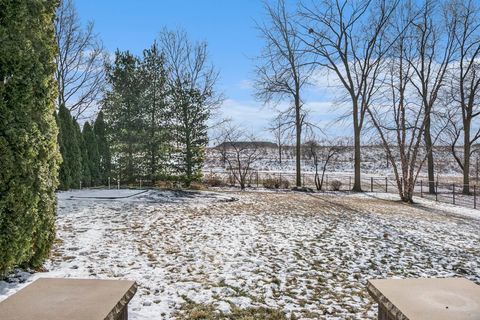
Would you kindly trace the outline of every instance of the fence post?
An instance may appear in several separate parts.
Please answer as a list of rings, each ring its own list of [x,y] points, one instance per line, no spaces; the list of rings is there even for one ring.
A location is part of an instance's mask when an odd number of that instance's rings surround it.
[[[371,192],[373,192],[373,177],[371,177]]]
[[[453,203],[455,206],[455,184],[453,184]]]
[[[479,158],[477,154],[476,161],[476,183],[478,183],[479,177]]]
[[[108,189],[112,188],[111,187],[111,180],[110,182],[111,178],[109,176],[108,178]]]
[[[475,210],[477,206],[476,204],[477,200],[476,202],[477,199],[476,196],[476,184],[473,186],[474,190],[474,208]]]
[[[423,199],[423,180],[420,180],[421,190],[421,196]]]
[[[388,177],[385,177],[385,192],[388,193]]]
[[[438,201],[438,178],[435,185],[435,199],[437,203]]]
[[[79,185],[81,191],[82,188],[82,181],[79,181]]]
[[[303,174],[302,177],[303,183],[303,187],[305,187],[305,174]]]
[[[259,186],[259,174],[257,169],[256,174],[256,183],[258,189]]]
[[[352,187],[351,186],[351,181],[352,177],[350,175],[349,177],[349,189],[350,191]]]
[[[118,178],[117,183],[117,188],[119,191],[120,187],[120,181]]]

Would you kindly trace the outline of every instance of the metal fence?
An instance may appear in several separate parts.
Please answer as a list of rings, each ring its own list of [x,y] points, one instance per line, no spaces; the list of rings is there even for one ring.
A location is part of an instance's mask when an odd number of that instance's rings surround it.
[[[414,197],[427,198],[439,202],[452,204],[475,209],[480,205],[478,202],[478,188],[476,184],[471,184],[469,190],[468,194],[464,193],[464,185],[457,182],[451,182],[444,179],[432,182],[434,192],[430,193],[428,179],[418,179],[414,188]],[[247,178],[247,185],[250,187],[263,187],[265,183],[272,180],[277,180],[279,185],[294,187],[296,179],[295,173],[287,172],[255,171],[253,169]],[[361,181],[362,190],[368,192],[392,193],[397,194],[398,188],[395,177],[372,175],[363,175]],[[342,191],[347,192],[351,190],[353,186],[354,178],[353,174],[326,174],[324,176],[324,180],[321,191]],[[238,186],[231,172],[227,171],[219,172],[210,172],[204,172],[204,181],[208,184],[213,180],[220,182],[225,185]],[[315,174],[312,172],[306,172],[301,175],[302,186],[316,189],[315,180]]]

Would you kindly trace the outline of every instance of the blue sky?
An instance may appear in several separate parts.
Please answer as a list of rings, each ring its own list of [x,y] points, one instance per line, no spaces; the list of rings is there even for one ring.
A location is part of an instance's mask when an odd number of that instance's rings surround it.
[[[170,29],[184,28],[193,40],[204,40],[208,42],[211,60],[221,73],[218,87],[227,97],[221,109],[223,117],[231,117],[240,125],[265,137],[269,136],[264,130],[274,113],[269,107],[263,107],[261,102],[255,101],[250,83],[254,78],[254,59],[261,51],[263,44],[255,27],[255,21],[261,21],[263,17],[262,1],[258,0],[137,0],[103,0],[99,1],[85,0],[74,0],[82,21],[94,21],[96,31],[100,36],[107,50],[112,53],[118,48],[122,50],[128,50],[140,55],[143,49],[149,47],[162,28],[166,27]],[[312,111],[313,121],[325,126],[339,114],[332,108],[325,91],[314,87],[309,90],[307,103]],[[348,134],[348,127],[340,127],[336,125],[326,130],[339,135]]]

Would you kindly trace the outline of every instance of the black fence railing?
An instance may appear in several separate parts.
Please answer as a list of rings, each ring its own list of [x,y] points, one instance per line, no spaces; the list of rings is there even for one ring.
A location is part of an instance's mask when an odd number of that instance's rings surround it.
[[[478,186],[475,184],[470,184],[468,190],[461,183],[445,181],[445,177],[441,182],[437,181],[432,182],[433,190],[430,190],[430,185],[427,179],[423,179],[419,178],[416,182],[414,189],[414,196],[433,200],[439,202],[452,204],[475,209],[480,208],[478,196]],[[278,181],[277,186],[290,187],[295,186],[296,174],[291,172],[283,172],[261,171],[252,170],[248,175],[246,181],[247,186],[252,187],[262,187],[272,180]],[[398,187],[396,179],[390,176],[367,175],[363,175],[361,181],[362,190],[367,192],[398,193]],[[339,174],[325,173],[321,191],[349,191],[353,189],[354,178],[353,174]],[[227,171],[220,172],[204,172],[204,179],[207,184],[214,180],[218,184],[237,186],[239,185],[231,172]],[[315,178],[315,174],[311,172],[306,172],[301,175],[302,186],[316,189]],[[267,186],[271,187],[270,182]]]

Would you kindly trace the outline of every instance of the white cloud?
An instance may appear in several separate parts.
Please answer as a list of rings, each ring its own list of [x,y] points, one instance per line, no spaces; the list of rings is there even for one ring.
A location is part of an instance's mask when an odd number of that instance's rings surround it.
[[[252,90],[253,88],[253,81],[249,80],[242,80],[238,85],[239,88],[241,89],[248,90]]]
[[[259,102],[251,101],[240,101],[232,99],[226,99],[223,103],[220,109],[220,113],[218,117],[222,119],[231,119],[233,123],[253,133],[258,137],[267,140],[273,139],[267,129],[271,120],[277,114],[272,106],[266,106]],[[330,101],[313,101],[305,104],[305,108],[309,110],[310,121],[321,128],[328,136],[342,136],[351,134],[349,126],[336,122],[339,117],[344,114],[345,110],[340,108]],[[284,109],[288,107],[288,103],[281,103],[277,108]]]

